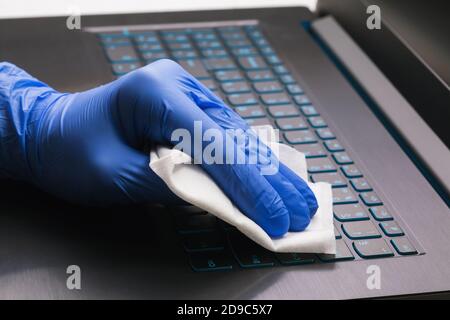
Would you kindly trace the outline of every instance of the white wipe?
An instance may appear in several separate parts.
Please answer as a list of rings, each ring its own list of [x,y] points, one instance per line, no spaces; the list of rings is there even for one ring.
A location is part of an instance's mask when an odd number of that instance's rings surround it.
[[[289,232],[281,238],[273,239],[258,225],[242,213],[233,204],[212,179],[199,165],[193,165],[191,157],[181,151],[158,146],[150,154],[150,167],[167,185],[172,192],[185,201],[212,214],[226,222],[234,226],[251,239],[260,245],[271,251],[278,252],[316,253],[336,254],[336,246],[333,221],[331,185],[323,182],[315,183],[307,182],[318,200],[319,208],[307,228],[301,232]],[[288,146],[274,142],[275,134],[270,134],[268,139],[263,139],[278,155],[279,160],[301,177],[304,181],[308,181],[306,160],[304,154]],[[264,129],[273,131],[270,126]],[[256,131],[260,134],[261,127]],[[276,143],[278,151],[274,144]]]

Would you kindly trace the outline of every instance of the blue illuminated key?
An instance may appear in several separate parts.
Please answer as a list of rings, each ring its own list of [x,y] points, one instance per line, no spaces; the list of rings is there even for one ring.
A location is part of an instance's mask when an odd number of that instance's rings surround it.
[[[310,264],[315,262],[314,256],[313,254],[301,253],[275,253],[276,257],[281,264],[286,265],[295,265]]]
[[[178,42],[176,43],[171,43],[167,44],[168,48],[173,51],[176,50],[193,50],[193,46],[188,42],[184,42],[180,43]]]
[[[281,92],[284,90],[283,89],[278,81],[264,81],[262,82],[257,82],[253,84],[253,86],[256,92],[261,93],[276,93]]]
[[[344,165],[353,164],[353,160],[350,157],[346,152],[335,152],[337,153],[333,153],[332,156],[336,163],[340,165]]]
[[[298,144],[315,143],[318,141],[317,140],[311,131],[307,130],[299,130],[297,131],[288,131],[284,133],[284,136],[287,141],[288,142],[292,144]]]
[[[176,51],[172,51],[171,53],[174,59],[186,59],[195,58],[197,57],[197,53],[195,51],[183,50],[174,50]]]
[[[225,40],[226,43],[228,47],[233,48],[247,47],[251,47],[252,45],[249,40],[245,39],[232,39],[228,40]]]
[[[245,120],[249,126],[259,126],[266,125],[273,126],[271,122],[266,118],[247,118]]]
[[[233,266],[232,259],[230,255],[227,252],[218,250],[220,251],[214,251],[198,252],[189,254],[189,258],[191,266],[193,270],[198,272],[215,271],[219,271],[232,270]]]
[[[315,130],[317,135],[323,140],[329,140],[334,139],[336,138],[333,132],[328,128],[320,128]]]
[[[274,66],[273,69],[276,74],[280,75],[288,73],[288,72],[287,68],[283,65],[276,65],[278,66]]]
[[[232,59],[228,58],[206,58],[205,60],[204,58],[204,63],[207,69],[212,71],[223,70],[231,70],[236,69],[236,66]]]
[[[308,160],[308,158],[325,157],[326,153],[320,145],[321,144],[314,143],[310,143],[312,144],[297,144],[293,146],[295,149],[303,153]]]
[[[369,210],[374,218],[378,221],[384,221],[393,220],[393,218],[392,216],[387,210],[384,206],[377,206],[369,208]]]
[[[358,240],[353,242],[353,246],[357,254],[361,257],[365,259],[385,257],[393,256],[394,255],[392,251],[384,239],[378,239],[370,239]]]
[[[345,187],[341,188],[333,188],[333,204],[336,205],[347,204],[358,203],[358,200],[354,193],[349,188]]]
[[[142,53],[143,52],[160,52],[164,51],[164,50],[161,44],[157,43],[139,43],[137,46],[139,51]]]
[[[342,171],[347,178],[359,178],[363,176],[361,172],[359,170],[355,165],[345,165],[341,167],[341,169]]]
[[[340,152],[345,150],[341,144],[336,140],[331,140],[329,141],[325,141],[324,144],[327,150],[331,152]]]
[[[300,108],[303,114],[307,117],[314,116],[318,116],[319,114],[315,108],[315,107],[311,105],[307,105],[305,106],[300,106]]]
[[[243,48],[234,48],[232,51],[232,53],[236,56],[240,57],[241,56],[253,56],[258,54],[255,48],[253,47],[245,47]]]
[[[147,51],[149,52],[145,52],[141,53],[142,58],[144,59],[146,63],[151,63],[157,60],[161,59],[168,58],[168,55],[163,51],[157,52]]]
[[[198,252],[216,250],[221,250],[225,248],[225,244],[219,232],[207,232],[203,233],[184,235],[182,240],[184,248],[187,252]]]
[[[117,45],[131,45],[131,42],[129,38],[125,36],[104,36],[99,38],[104,46]]]
[[[334,227],[335,239],[342,239],[342,235],[338,228],[335,226]]]
[[[353,260],[354,258],[353,254],[351,252],[348,248],[344,240],[342,239],[337,239],[336,242],[336,253],[335,255],[329,254],[320,254],[318,255],[319,259],[323,262],[335,262],[340,261]]]
[[[121,46],[114,45],[110,45],[112,46],[105,47],[105,52],[108,58],[112,63],[123,62],[137,62],[140,60],[139,59],[133,47],[134,46],[129,46],[119,45]]]
[[[365,220],[369,220],[369,218],[368,214],[364,208],[359,204],[341,204],[343,205],[338,205],[333,207],[333,209],[334,215],[336,219],[342,222],[357,221]]]
[[[305,122],[302,118],[298,117],[293,117],[289,118],[277,119],[276,122],[277,125],[280,130],[299,130],[306,129],[308,128]]]
[[[297,84],[290,84],[286,86],[288,92],[292,95],[299,95],[303,94],[303,89]]]
[[[267,65],[261,57],[255,56],[247,56],[243,57],[238,57],[238,62],[243,69],[246,70],[254,70],[263,69],[267,68]]]
[[[150,32],[146,33],[136,34],[132,36],[134,41],[138,43],[159,43],[158,36],[153,32]]]
[[[322,128],[327,127],[327,125],[325,121],[322,117],[318,116],[314,117],[310,117],[309,116],[308,121],[313,128]]]
[[[295,95],[293,98],[295,102],[299,105],[307,105],[311,104],[310,100],[309,99],[306,95],[302,94],[303,95]]]
[[[112,64],[112,67],[114,75],[119,75],[117,76],[123,75],[140,67],[141,67],[141,64],[139,62],[136,62],[132,63],[118,63]]]
[[[398,254],[403,255],[408,255],[417,254],[417,251],[409,240],[405,237],[401,237],[393,239],[392,238],[391,242]]]
[[[291,84],[295,83],[295,79],[289,74],[283,74],[285,75],[281,75],[280,78],[281,82],[287,85],[287,84]]]
[[[347,186],[346,180],[337,172],[329,172],[325,173],[320,173],[311,175],[311,180],[314,182],[326,182],[331,184],[333,188],[338,188]],[[310,145],[306,145],[304,146],[308,146]],[[324,151],[324,155],[326,155],[325,153]]]
[[[239,106],[234,108],[234,109],[241,117],[245,119],[248,118],[254,118],[265,117],[265,113],[261,106],[257,105],[253,105],[255,106]]]
[[[244,81],[238,81],[234,82],[226,82],[221,85],[222,90],[226,93],[228,94],[237,93],[243,93],[250,92],[251,90],[250,86]]]
[[[217,80],[221,82],[238,81],[244,80],[244,78],[240,72],[232,70],[233,71],[216,71],[214,74]]]
[[[363,178],[358,178],[354,179],[351,179],[350,182],[355,191],[359,192],[363,192],[372,191],[372,189],[369,183]]]
[[[383,204],[381,200],[379,198],[376,193],[372,191],[373,192],[368,192],[360,193],[359,195],[362,201],[368,206],[379,206]]]
[[[259,48],[261,53],[266,56],[269,55],[273,54],[276,52],[273,50],[274,49],[268,46],[263,47]]]
[[[228,233],[229,239],[233,253],[240,266],[243,268],[249,268],[270,267],[274,265],[274,256],[268,251],[262,247],[258,245],[244,235],[237,231],[229,231]]]
[[[233,94],[228,96],[228,100],[231,104],[235,106],[254,105],[258,103],[258,101],[256,97],[251,93],[245,93],[243,94]]]
[[[261,48],[264,47],[268,47],[269,45],[268,41],[264,38],[263,37],[255,39],[254,40],[255,45]]]
[[[405,234],[404,233],[400,226],[394,221],[384,221],[379,224],[384,233],[388,236],[391,237],[403,236]]]
[[[218,58],[227,57],[228,55],[228,53],[223,49],[205,49],[201,50],[201,52],[202,55],[207,58]]]
[[[249,71],[247,72],[247,76],[250,80],[255,82],[258,81],[263,81],[274,80],[275,78],[274,74],[269,70],[260,70],[256,71]]]
[[[270,94],[263,94],[260,96],[263,103],[267,105],[271,105],[288,104],[290,103],[290,100],[288,96],[284,93],[272,93]]]
[[[342,224],[342,229],[346,236],[353,240],[359,239],[363,239],[380,238],[381,236],[378,230],[373,223],[369,219],[364,221],[359,221],[349,222]]]
[[[332,172],[336,172],[337,170],[334,164],[329,159],[325,157],[320,157],[322,158],[309,158],[307,159],[307,163],[308,173],[313,174],[317,173]]]

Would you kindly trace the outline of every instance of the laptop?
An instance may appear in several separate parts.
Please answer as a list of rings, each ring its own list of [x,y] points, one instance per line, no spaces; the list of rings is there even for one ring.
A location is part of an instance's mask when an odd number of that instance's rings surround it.
[[[80,91],[112,81],[140,67],[162,58],[172,58],[217,94],[251,125],[270,125],[280,130],[281,141],[306,154],[310,181],[327,181],[333,186],[333,207],[337,255],[274,253],[267,251],[212,215],[192,207],[165,207],[153,205],[99,209],[73,206],[53,198],[30,186],[10,181],[1,183],[0,246],[0,298],[118,299],[345,299],[425,295],[445,297],[450,289],[450,210],[448,206],[450,162],[447,131],[437,127],[415,104],[415,100],[401,92],[369,54],[367,42],[362,49],[352,30],[364,29],[366,33],[383,31],[366,29],[365,22],[358,27],[332,1],[319,1],[320,11],[313,12],[305,7],[286,7],[82,15],[80,28],[68,28],[68,17],[13,18],[0,20],[0,60],[13,62],[60,91]],[[81,290],[67,286],[71,265],[81,269]],[[368,18],[365,1],[346,1],[346,5]],[[391,25],[382,19],[382,27],[391,30]],[[383,13],[383,1],[377,1]]]

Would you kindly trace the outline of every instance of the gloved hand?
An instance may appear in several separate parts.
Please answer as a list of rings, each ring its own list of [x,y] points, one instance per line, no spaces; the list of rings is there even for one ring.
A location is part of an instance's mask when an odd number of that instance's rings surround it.
[[[71,94],[57,92],[12,64],[0,62],[0,172],[10,177],[31,182],[48,192],[70,201],[90,205],[105,205],[144,202],[173,203],[179,200],[149,167],[149,153],[143,148],[150,143],[172,144],[171,135],[175,129],[184,128],[194,135],[194,121],[201,121],[203,132],[211,128],[219,130],[240,128],[244,130],[248,129],[247,124],[219,98],[177,64],[169,60],[161,60],[128,74],[113,82],[84,92]],[[314,195],[307,184],[280,162],[278,174],[270,175],[261,175],[261,164],[203,164],[203,167],[241,211],[261,226],[270,236],[277,237],[288,231],[299,231],[305,229],[317,209],[317,203]],[[246,157],[253,152],[244,146]],[[274,156],[269,154],[269,158],[275,161]]]

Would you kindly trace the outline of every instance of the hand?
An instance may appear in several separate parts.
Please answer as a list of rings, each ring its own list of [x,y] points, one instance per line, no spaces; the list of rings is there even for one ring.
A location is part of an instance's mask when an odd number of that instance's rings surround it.
[[[247,123],[203,85],[173,61],[161,60],[128,74],[113,82],[84,92],[72,94],[59,93],[12,64],[0,63],[0,115],[5,116],[0,118],[0,168],[5,174],[32,182],[48,192],[70,201],[90,205],[106,205],[142,202],[174,203],[180,201],[149,167],[149,154],[144,147],[150,144],[174,144],[170,136],[175,129],[183,128],[194,134],[194,121],[201,121],[203,131],[213,128],[222,131],[226,129],[248,129]],[[280,162],[278,174],[262,176],[260,164],[202,164],[203,167],[241,211],[256,222],[272,237],[281,236],[289,230],[298,231],[305,229],[317,209],[317,201],[305,182]]]

